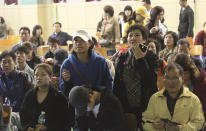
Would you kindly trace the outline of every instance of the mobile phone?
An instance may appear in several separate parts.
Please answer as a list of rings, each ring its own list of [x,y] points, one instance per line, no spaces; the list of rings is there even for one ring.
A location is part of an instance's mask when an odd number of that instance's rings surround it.
[[[143,51],[141,52],[146,52],[146,51],[148,47],[147,46],[143,44],[139,44],[139,48]]]
[[[165,123],[169,123],[175,125],[181,125],[181,124],[168,120],[170,119],[165,119],[161,118],[160,120],[164,121]]]

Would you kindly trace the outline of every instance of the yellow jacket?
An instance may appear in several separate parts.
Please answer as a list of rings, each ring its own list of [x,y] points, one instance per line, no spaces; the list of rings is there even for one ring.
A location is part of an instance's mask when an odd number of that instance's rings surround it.
[[[123,30],[123,36],[121,37],[127,37],[127,31],[129,28],[131,26],[135,24],[135,20],[132,20],[131,24],[128,22],[125,23],[125,28]],[[146,22],[145,19],[143,25],[146,25]]]
[[[123,36],[121,37],[126,37],[127,35],[127,31],[129,28],[131,26],[135,24],[135,21],[133,20],[132,19],[131,24],[128,22],[125,23],[125,28],[123,29],[124,33],[123,31]]]
[[[168,119],[174,122],[180,123],[179,127],[180,131],[198,131],[202,126],[204,122],[204,118],[202,110],[202,106],[198,98],[198,97],[188,90],[188,88],[184,87],[183,88],[183,93],[181,94],[176,102],[176,103],[173,116],[172,118],[170,114],[167,105],[167,98],[163,94],[165,90],[166,89],[163,89],[160,91],[154,94],[150,99],[147,109],[143,114],[143,121],[146,122],[143,126],[144,130],[147,131],[165,131],[165,129],[161,130],[155,129],[152,125],[151,123],[147,123],[146,121],[152,121],[156,119],[165,118],[163,119]]]

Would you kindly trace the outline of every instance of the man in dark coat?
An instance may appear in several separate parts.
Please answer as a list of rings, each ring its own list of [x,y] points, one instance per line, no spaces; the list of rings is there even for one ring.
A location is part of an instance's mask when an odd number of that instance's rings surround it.
[[[193,33],[194,21],[194,13],[191,7],[187,4],[187,0],[179,0],[179,3],[181,7],[181,9],[179,17],[179,27],[178,25],[179,38],[193,37]]]

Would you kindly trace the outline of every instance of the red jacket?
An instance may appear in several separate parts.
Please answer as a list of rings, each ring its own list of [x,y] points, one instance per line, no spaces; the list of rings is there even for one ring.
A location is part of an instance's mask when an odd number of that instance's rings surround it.
[[[206,33],[205,35],[204,30],[202,30],[199,32],[198,33],[195,38],[195,45],[203,45],[204,43],[204,38],[206,38]]]
[[[205,56],[206,56],[206,32],[205,34],[204,30],[202,30],[196,35],[195,40],[195,45],[202,45],[203,46],[203,50],[202,55]]]
[[[193,93],[197,95],[200,100],[202,104],[204,115],[206,119],[206,72],[202,69],[200,69],[200,75],[196,80],[195,78]]]

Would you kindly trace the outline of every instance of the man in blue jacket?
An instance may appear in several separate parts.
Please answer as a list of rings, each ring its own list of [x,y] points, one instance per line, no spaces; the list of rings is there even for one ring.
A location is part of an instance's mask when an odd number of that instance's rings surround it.
[[[67,41],[71,41],[72,40],[72,36],[65,32],[61,31],[62,24],[59,22],[55,22],[53,25],[54,29],[54,33],[51,35],[50,36],[50,37],[55,38],[59,40],[61,45],[67,45]]]
[[[22,104],[24,97],[25,93],[31,88],[32,88],[31,82],[29,82],[28,77],[28,75],[22,72],[17,71],[15,68],[16,62],[15,64],[16,57],[14,53],[12,52],[4,51],[0,56],[0,63],[3,73],[0,77],[0,95],[3,99],[3,103],[7,105],[12,107],[12,111],[15,112],[19,112],[21,104]]]

